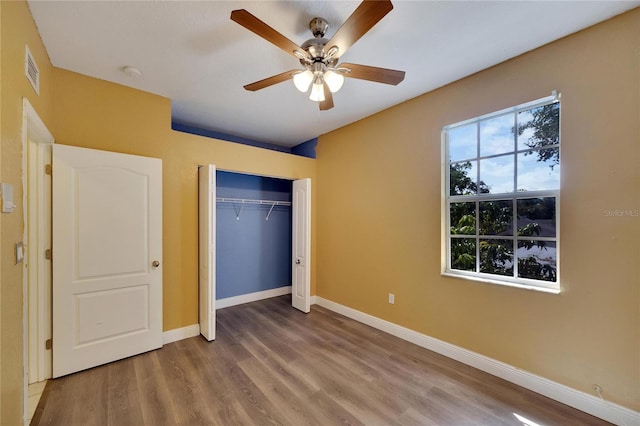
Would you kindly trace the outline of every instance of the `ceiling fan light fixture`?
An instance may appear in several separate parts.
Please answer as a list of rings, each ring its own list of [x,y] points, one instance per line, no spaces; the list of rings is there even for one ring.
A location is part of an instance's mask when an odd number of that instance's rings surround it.
[[[340,90],[344,82],[344,78],[342,74],[329,70],[324,73],[324,80],[332,93],[335,93]]]
[[[325,101],[324,88],[324,86],[321,78],[317,77],[314,82],[311,91],[309,99],[313,101],[320,102],[321,102]]]
[[[307,70],[297,73],[293,76],[293,81],[296,88],[303,93],[307,92],[313,80],[314,75],[310,70]]]

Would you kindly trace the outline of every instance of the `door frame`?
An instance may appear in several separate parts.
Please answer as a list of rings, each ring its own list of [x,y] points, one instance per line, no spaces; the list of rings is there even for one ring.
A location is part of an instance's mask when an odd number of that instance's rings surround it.
[[[262,177],[281,179],[293,182],[297,180],[305,179],[307,178],[296,178],[272,175],[261,174],[245,171],[241,171],[232,169],[218,168],[217,165],[208,164],[197,165],[196,175],[198,175],[198,169],[202,167],[208,167],[209,165],[213,165],[215,169],[215,172],[220,171]],[[199,306],[202,306],[202,302],[200,299],[203,294],[216,294],[216,288],[215,278],[209,282],[209,286],[213,282],[213,288],[210,288],[205,292],[199,289],[199,298],[198,302]],[[312,253],[312,240],[313,228],[310,224],[309,237],[307,240],[308,248],[308,252]],[[311,288],[311,273],[309,268],[309,276],[307,284],[307,294],[309,294],[310,299],[313,300],[310,294]],[[311,223],[312,203],[311,197],[309,200],[309,206],[308,213],[309,223]],[[199,313],[199,326],[202,330],[202,321],[206,320],[207,316],[202,317]],[[294,261],[294,254],[293,251],[290,261],[293,266]],[[214,199],[213,207],[215,211],[217,202]],[[216,227],[216,222],[214,221],[212,226]],[[292,223],[292,234],[293,232],[293,221]],[[198,222],[201,220],[198,217]],[[199,252],[199,259],[201,255]]]
[[[22,174],[23,200],[23,240],[26,250],[23,266],[23,370],[24,381],[23,410],[23,420],[28,421],[28,392],[29,376],[35,376],[37,381],[42,381],[51,377],[52,356],[50,350],[45,349],[45,341],[51,337],[51,276],[50,262],[44,260],[45,243],[50,242],[51,230],[51,223],[46,219],[51,217],[51,191],[50,180],[46,179],[45,168],[46,150],[50,151],[55,139],[26,97],[23,99],[22,132]],[[35,194],[28,190],[28,179],[35,180],[38,189]],[[30,341],[35,343],[35,350],[29,350]],[[28,219],[31,212],[31,225]],[[36,224],[36,229],[29,231]],[[34,155],[29,155],[30,150]]]

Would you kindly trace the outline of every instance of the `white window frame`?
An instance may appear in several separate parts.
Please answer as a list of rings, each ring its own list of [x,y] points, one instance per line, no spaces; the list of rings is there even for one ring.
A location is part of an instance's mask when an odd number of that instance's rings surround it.
[[[515,114],[515,129],[518,125],[518,112],[555,103],[560,103],[560,95],[554,91],[550,96],[442,127],[442,134],[442,188],[442,275],[487,283],[495,284],[553,293],[560,293],[560,194],[561,180],[558,188],[553,190],[526,191],[518,192],[516,184],[518,162],[514,160],[514,192],[490,194],[460,195],[450,196],[450,168],[448,134],[450,130],[506,114]],[[513,236],[484,236],[479,234],[479,203],[485,201],[512,200],[514,216],[517,215],[517,199],[540,198],[544,197],[555,197],[556,238],[542,237],[520,238],[525,239],[556,242],[556,281],[554,282],[517,277],[518,262],[516,256],[518,238],[517,233],[517,220],[513,221]],[[451,268],[451,244],[450,203],[475,202],[476,231],[474,235],[462,235],[458,238],[474,238],[476,242],[476,271],[466,271]],[[504,239],[514,242],[514,273],[512,277],[480,272],[479,265],[480,261],[479,244],[480,239]],[[482,156],[478,145],[477,157],[468,159],[480,163],[480,160],[500,156],[505,154]],[[537,151],[538,149],[518,150],[516,140],[514,144],[514,155],[529,151]],[[476,167],[475,183],[480,183],[480,167]],[[558,145],[549,145],[548,149],[557,147],[561,150],[561,135]],[[458,160],[453,163],[458,163],[465,160]],[[561,117],[559,132],[561,133]],[[480,144],[479,136],[476,143]]]

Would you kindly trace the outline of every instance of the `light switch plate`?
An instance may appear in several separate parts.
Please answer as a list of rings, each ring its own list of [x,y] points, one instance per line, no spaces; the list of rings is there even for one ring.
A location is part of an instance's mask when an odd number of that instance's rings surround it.
[[[2,194],[2,213],[10,213],[14,211],[15,205],[13,199],[13,185],[6,183],[0,183],[0,190]]]
[[[20,243],[16,243],[15,250],[16,264],[23,262],[24,255],[23,244],[22,242],[18,242]]]

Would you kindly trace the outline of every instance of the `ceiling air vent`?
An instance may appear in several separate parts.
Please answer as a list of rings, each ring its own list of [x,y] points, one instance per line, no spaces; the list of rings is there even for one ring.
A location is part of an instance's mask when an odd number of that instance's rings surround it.
[[[37,66],[34,58],[29,49],[26,45],[25,66],[25,73],[27,78],[33,87],[36,93],[39,95],[39,81],[40,83],[39,76],[40,78],[39,70]]]

